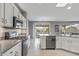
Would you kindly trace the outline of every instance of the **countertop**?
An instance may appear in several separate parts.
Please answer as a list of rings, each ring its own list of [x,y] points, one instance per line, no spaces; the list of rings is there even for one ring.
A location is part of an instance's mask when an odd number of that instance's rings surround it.
[[[0,43],[0,52],[1,54],[5,52],[20,42],[23,42],[21,41],[26,39],[27,41],[27,37],[25,36],[17,36],[19,37],[7,39],[3,38],[1,38]]]
[[[60,37],[64,37],[75,38],[79,38],[79,36],[68,36],[56,35],[40,35],[40,37],[45,36],[43,37],[49,36],[53,36]]]
[[[6,52],[6,51],[14,46],[18,43],[22,41],[20,40],[0,40],[0,52],[2,53]]]
[[[79,38],[79,36],[58,36],[58,37],[67,37],[67,38]],[[57,36],[56,36],[57,37]]]

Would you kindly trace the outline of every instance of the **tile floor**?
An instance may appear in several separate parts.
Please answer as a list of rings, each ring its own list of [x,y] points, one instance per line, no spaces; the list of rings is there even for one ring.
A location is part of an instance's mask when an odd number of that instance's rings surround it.
[[[63,50],[41,50],[40,47],[40,39],[32,39],[30,49],[29,47],[27,56],[78,56],[72,53],[67,52]]]

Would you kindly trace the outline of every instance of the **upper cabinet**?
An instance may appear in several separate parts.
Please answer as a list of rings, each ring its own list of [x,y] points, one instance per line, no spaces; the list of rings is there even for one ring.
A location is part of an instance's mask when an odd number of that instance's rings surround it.
[[[5,4],[1,3],[0,4],[0,26],[10,28],[14,27],[13,26],[13,17],[14,15],[17,19],[18,20],[24,21],[23,22],[23,26],[22,27],[23,29],[27,28],[27,20],[26,19],[21,13],[18,9],[17,7],[10,3],[3,3]],[[1,24],[2,24],[2,25],[1,26]]]
[[[19,15],[19,10],[18,9],[14,7],[14,15],[12,16],[16,16],[18,19]]]
[[[4,18],[4,4],[2,3],[0,3],[0,19]]]
[[[5,19],[5,26],[12,27],[13,25],[13,7],[10,3],[6,3],[5,6],[5,17],[4,15]]]
[[[0,3],[0,18],[1,26],[6,27],[12,27],[13,26],[12,22],[13,24],[13,6],[9,3],[4,3],[6,4]]]
[[[0,3],[0,26],[4,25],[3,24],[4,16],[4,4],[2,3]]]

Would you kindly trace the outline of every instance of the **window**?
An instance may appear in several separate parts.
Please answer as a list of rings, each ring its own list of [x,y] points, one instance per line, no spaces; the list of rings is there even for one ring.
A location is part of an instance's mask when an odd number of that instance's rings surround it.
[[[48,34],[49,32],[49,25],[36,25],[35,30],[36,28],[36,33],[39,34]]]
[[[62,34],[71,36],[74,35],[79,35],[79,24],[72,24],[70,25],[62,25]]]

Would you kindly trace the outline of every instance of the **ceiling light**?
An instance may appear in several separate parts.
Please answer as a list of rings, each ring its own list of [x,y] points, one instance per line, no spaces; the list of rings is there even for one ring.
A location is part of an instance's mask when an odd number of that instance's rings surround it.
[[[56,7],[65,7],[67,4],[68,3],[57,3]]]
[[[70,6],[66,8],[69,10],[72,8]]]

